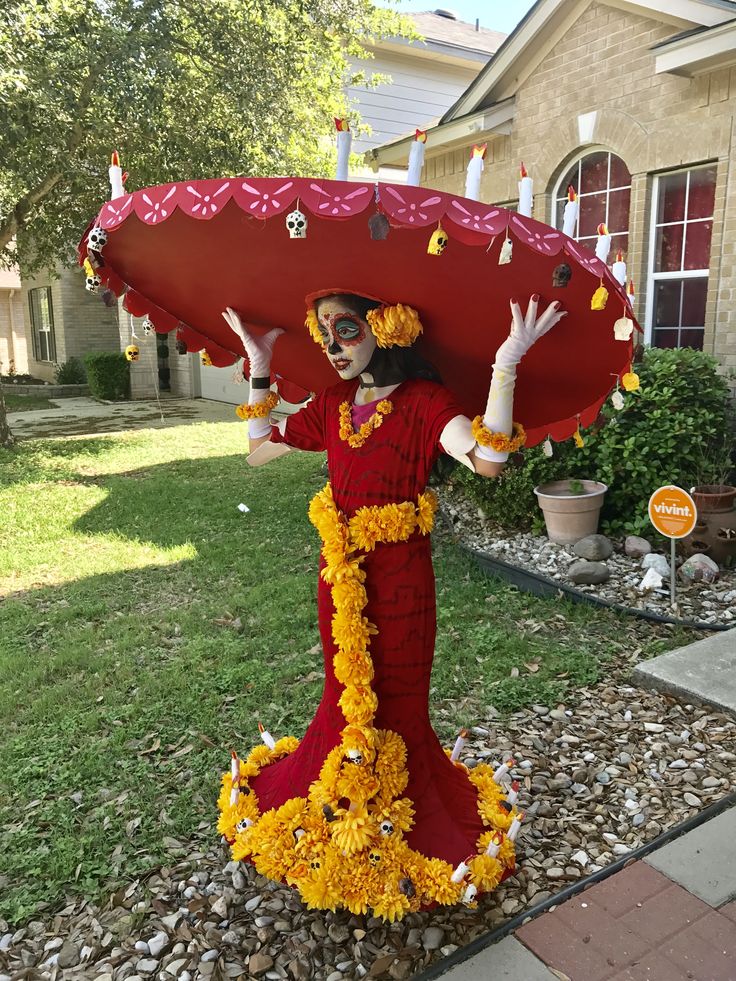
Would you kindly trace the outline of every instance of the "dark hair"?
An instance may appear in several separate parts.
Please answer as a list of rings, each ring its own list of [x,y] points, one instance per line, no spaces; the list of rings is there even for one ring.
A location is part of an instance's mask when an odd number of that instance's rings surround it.
[[[398,372],[405,378],[420,378],[440,383],[442,379],[437,369],[419,354],[414,344],[410,347],[403,347],[377,348],[374,358],[380,358],[385,366],[394,372]],[[361,318],[365,320],[369,311],[380,307],[382,303],[351,293],[330,295],[330,299],[339,299],[352,308]],[[318,311],[319,303],[329,297],[321,297],[315,301],[315,311]]]

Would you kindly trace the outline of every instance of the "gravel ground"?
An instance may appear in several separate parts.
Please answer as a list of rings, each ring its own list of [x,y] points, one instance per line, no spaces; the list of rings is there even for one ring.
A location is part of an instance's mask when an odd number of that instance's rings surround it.
[[[18,978],[155,981],[234,978],[301,979],[406,978],[566,885],[613,861],[730,792],[736,781],[736,719],[614,681],[579,690],[574,701],[551,708],[539,705],[496,723],[490,718],[476,725],[466,746],[465,764],[514,756],[527,818],[518,843],[519,872],[473,910],[461,907],[411,914],[391,927],[371,918],[306,910],[292,890],[267,881],[250,867],[229,863],[226,849],[195,850],[196,845],[166,839],[172,863],[116,892],[102,907],[81,900],[13,932],[0,920],[0,981]],[[201,828],[201,842],[211,841],[212,828]]]
[[[479,508],[465,497],[461,490],[450,483],[441,489],[442,508],[459,540],[474,549],[485,552],[495,558],[532,571],[592,595],[631,608],[696,622],[736,624],[736,569],[721,572],[718,580],[712,586],[699,581],[688,586],[678,576],[676,610],[671,607],[668,578],[664,583],[664,588],[643,593],[638,588],[645,574],[641,559],[631,558],[624,553],[623,541],[611,540],[614,547],[613,555],[605,560],[610,572],[610,580],[600,585],[574,585],[568,580],[567,571],[580,557],[574,553],[572,546],[560,546],[539,535],[506,532],[489,522]],[[649,540],[655,552],[660,551],[669,561],[669,546],[654,534]]]

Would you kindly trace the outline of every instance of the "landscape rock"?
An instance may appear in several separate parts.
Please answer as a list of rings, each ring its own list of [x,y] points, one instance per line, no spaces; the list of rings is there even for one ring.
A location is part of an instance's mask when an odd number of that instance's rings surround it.
[[[593,562],[597,562],[609,558],[613,552],[613,546],[610,540],[606,536],[599,534],[593,534],[580,539],[573,547],[574,553],[581,558]]]
[[[663,576],[654,568],[648,568],[643,578],[638,587],[641,592],[648,592],[652,590],[662,588],[663,582]]]
[[[58,954],[56,963],[61,968],[69,968],[77,966],[80,962],[80,954],[78,949],[72,942],[65,942],[60,949]]]
[[[709,584],[715,582],[719,576],[719,567],[717,563],[708,556],[702,553],[695,553],[686,560],[680,568],[679,573],[683,580],[690,583],[702,581]]]
[[[641,565],[644,570],[653,569],[664,579],[669,579],[670,573],[670,566],[666,557],[659,553],[648,553],[643,556]]]
[[[422,933],[422,944],[425,950],[434,950],[439,949],[442,944],[444,937],[444,931],[438,927],[430,926]]]
[[[636,536],[631,535],[626,537],[624,544],[624,550],[626,555],[633,558],[641,558],[652,551],[652,546],[646,539]]]
[[[573,563],[569,568],[567,573],[569,580],[577,584],[588,584],[592,585],[606,582],[611,575],[605,563],[585,560],[581,560]]]

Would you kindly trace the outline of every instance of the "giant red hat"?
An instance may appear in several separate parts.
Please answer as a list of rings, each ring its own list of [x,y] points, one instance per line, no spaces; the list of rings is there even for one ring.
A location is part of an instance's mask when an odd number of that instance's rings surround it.
[[[287,331],[276,342],[272,367],[288,399],[299,389],[316,392],[338,381],[333,369],[304,326],[305,298],[339,289],[417,308],[425,330],[416,346],[436,367],[469,416],[484,411],[495,351],[510,331],[509,301],[515,297],[524,307],[531,294],[540,293],[540,310],[555,299],[569,314],[534,346],[518,368],[514,416],[526,427],[530,446],[550,435],[559,441],[593,422],[617,378],[629,369],[633,340],[616,340],[613,324],[625,315],[632,319],[626,295],[604,262],[558,230],[498,207],[421,187],[301,178],[228,178],[172,183],[126,194],[105,204],[80,243],[80,264],[87,255],[89,230],[96,224],[108,232],[100,275],[133,315],[147,314],[160,333],[176,329],[191,351],[205,348],[216,366],[232,364],[245,351],[220,314],[229,305],[258,330],[279,326]],[[307,219],[306,238],[291,238],[286,221],[297,207]],[[385,239],[372,239],[368,221],[379,212],[387,218],[391,229]],[[439,226],[446,233],[447,247],[439,254],[428,254],[428,242]],[[591,310],[591,297],[602,284],[610,293],[604,310]],[[499,264],[500,251],[507,237],[513,245],[511,262]]]

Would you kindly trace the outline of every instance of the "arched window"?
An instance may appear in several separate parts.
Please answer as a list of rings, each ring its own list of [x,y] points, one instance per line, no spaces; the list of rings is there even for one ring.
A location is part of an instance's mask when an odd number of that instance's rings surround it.
[[[594,249],[597,238],[597,228],[600,223],[605,223],[612,238],[610,261],[614,260],[616,251],[621,250],[625,257],[628,250],[629,213],[631,192],[631,175],[624,161],[613,153],[601,150],[587,153],[570,166],[562,176],[555,190],[555,227],[562,229],[564,207],[567,202],[568,185],[574,186],[579,196],[579,215],[574,237]]]

